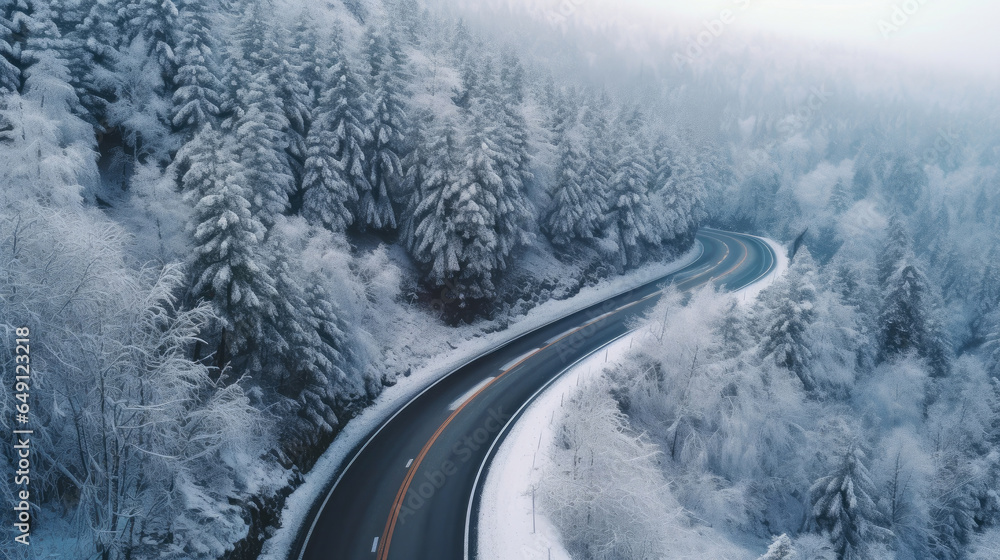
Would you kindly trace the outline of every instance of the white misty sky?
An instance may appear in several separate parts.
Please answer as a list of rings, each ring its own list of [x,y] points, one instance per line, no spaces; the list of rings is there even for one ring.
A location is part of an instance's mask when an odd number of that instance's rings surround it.
[[[773,32],[779,35],[821,39],[879,51],[889,55],[906,57],[914,62],[956,69],[979,71],[992,76],[1000,75],[1000,2],[991,0],[508,0],[514,3],[524,3],[543,10],[559,10],[598,24],[612,20],[629,25],[659,26],[694,36],[703,29],[702,20],[718,18],[724,9],[732,9],[735,19],[730,27],[751,31]],[[895,6],[913,12],[901,26],[886,39],[879,27],[879,21],[891,22]]]

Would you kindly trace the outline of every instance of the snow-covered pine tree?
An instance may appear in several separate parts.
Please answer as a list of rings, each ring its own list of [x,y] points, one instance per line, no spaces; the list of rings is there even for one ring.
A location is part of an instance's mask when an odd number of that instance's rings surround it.
[[[995,369],[991,380],[991,394],[989,399],[991,416],[988,426],[986,439],[994,448],[1000,444],[1000,378]],[[994,360],[1000,359],[1000,349],[995,344],[993,358]],[[997,364],[995,360],[992,367],[996,368]],[[995,342],[1000,342],[1000,338],[995,338]]]
[[[790,538],[785,533],[775,538],[765,554],[761,556],[758,560],[792,560],[796,559],[797,555]]]
[[[135,166],[150,161],[166,164],[175,150],[179,139],[172,137],[172,97],[176,72],[177,10],[172,0],[139,0],[131,2],[123,0],[85,0],[88,15],[73,32],[71,39],[73,80],[86,111],[87,118],[99,132],[114,132],[115,141],[102,147],[120,178],[123,188],[127,188]]]
[[[615,168],[608,199],[609,227],[613,230],[619,249],[621,267],[625,268],[637,266],[642,263],[648,250],[657,246],[660,240],[660,234],[657,227],[658,221],[649,199],[648,188],[651,165],[647,151],[641,141],[640,132],[632,127],[637,123],[624,121],[620,126]]]
[[[370,189],[359,193],[359,227],[380,230],[396,229],[397,223],[392,199],[397,197],[403,174],[401,159],[404,155],[406,120],[404,101],[407,95],[407,77],[404,71],[406,58],[396,37],[389,33],[380,33],[371,28],[366,36],[366,53],[369,72],[369,87],[372,110],[368,127],[372,134],[370,144],[365,151],[368,155]]]
[[[460,76],[460,82],[458,87],[453,90],[452,101],[459,109],[468,110],[474,96],[478,94],[482,87],[481,81],[486,78],[481,77],[481,69],[477,66],[478,61],[471,57],[466,57],[459,68]]]
[[[104,132],[107,127],[106,113],[108,104],[115,99],[120,80],[116,77],[114,68],[121,56],[119,49],[125,40],[123,34],[125,27],[124,13],[125,0],[106,1],[98,0],[84,0],[82,10],[86,15],[71,32],[68,38],[73,47],[70,53],[70,64],[73,84],[85,110],[85,118],[99,131]]]
[[[223,129],[233,137],[235,151],[240,165],[241,181],[253,206],[252,213],[268,229],[274,222],[277,215],[286,211],[295,183],[287,153],[289,124],[271,75],[277,62],[279,48],[265,19],[265,9],[260,0],[251,0],[245,7],[236,32],[236,48],[231,57],[230,71],[227,78],[228,96],[225,109],[228,118],[223,122]]]
[[[656,139],[652,148],[650,183],[648,189],[650,193],[656,193],[663,189],[674,172],[673,168],[676,157],[673,150],[669,144],[669,139],[665,134],[661,134]]]
[[[576,125],[579,121],[580,101],[579,94],[571,88],[566,91],[558,92],[552,92],[551,106],[546,106],[548,117],[546,121],[546,127],[554,143],[557,143],[567,128]]]
[[[492,159],[484,137],[489,131],[481,132],[478,138],[469,141],[471,147],[475,141],[480,147],[467,153],[466,168],[461,167],[454,129],[448,124],[444,124],[439,131],[435,131],[428,153],[427,169],[422,187],[423,198],[414,211],[414,231],[410,252],[426,271],[427,281],[435,287],[447,286],[463,304],[469,300],[488,298],[495,294],[494,275],[501,266],[494,217],[496,198],[491,191],[501,185],[498,175],[490,169]]]
[[[122,146],[110,146],[119,159],[117,172],[122,175],[123,187],[127,187],[135,166],[151,160],[166,165],[181,139],[172,137],[172,99],[175,87],[178,28],[178,11],[172,0],[141,0],[126,2],[113,0],[95,3],[95,10],[103,21],[97,21],[97,32],[119,42],[106,51],[107,60],[90,66],[95,94],[104,98],[103,108],[98,108],[98,126],[107,126],[121,134]],[[118,26],[116,30],[107,33],[103,27],[113,23]],[[89,43],[99,38],[83,35]],[[104,47],[94,47],[95,53]],[[97,8],[104,3],[106,8]]]
[[[589,196],[584,192],[583,181],[587,160],[587,156],[581,145],[582,141],[579,127],[565,126],[558,142],[559,162],[550,205],[543,224],[543,228],[554,245],[563,250],[569,249],[578,241],[593,240],[597,234],[602,214],[601,201],[599,197]]]
[[[186,197],[194,206],[194,212],[188,228],[194,243],[191,270],[194,280],[193,294],[212,302],[223,328],[221,347],[224,355],[243,352],[262,339],[265,323],[276,315],[274,303],[278,293],[260,253],[265,234],[265,227],[253,212],[252,189],[246,185],[247,175],[239,171],[233,146],[217,131],[207,126],[184,149],[188,168],[180,180]]]
[[[29,200],[49,207],[75,207],[82,202],[83,186],[96,184],[98,172],[93,156],[95,140],[92,127],[76,116],[82,112],[76,93],[69,83],[70,75],[61,51],[61,39],[48,11],[41,6],[28,12],[12,12],[19,31],[17,36],[19,57],[25,72],[19,76],[20,93],[0,93],[0,177],[3,193],[0,197],[15,206]],[[25,5],[19,0],[16,7],[26,10]]]
[[[729,301],[725,307],[720,319],[715,323],[714,330],[716,345],[708,347],[708,355],[720,360],[732,360],[738,358],[752,342],[751,329],[751,317],[742,302],[734,298]]]
[[[246,368],[257,378],[260,385],[273,390],[277,393],[283,390],[289,374],[298,363],[298,359],[308,360],[307,354],[313,350],[306,341],[312,339],[309,326],[301,313],[305,306],[303,287],[299,284],[300,272],[292,269],[290,261],[290,246],[278,227],[273,227],[265,235],[258,251],[261,265],[273,283],[274,292],[269,302],[273,313],[263,316],[261,337],[248,353],[249,360]]]
[[[881,185],[887,171],[889,158],[885,147],[880,144],[879,140],[884,140],[884,138],[873,138],[864,144],[859,150],[855,162],[851,188],[855,200],[861,200],[868,197],[872,192],[881,189]]]
[[[224,92],[211,24],[203,2],[196,0],[181,0],[179,14],[180,31],[176,55],[177,73],[174,79],[176,89],[173,95],[172,123],[175,130],[183,132],[189,139],[207,124],[214,124],[219,114]]]
[[[286,156],[287,142],[287,122],[275,96],[274,89],[265,74],[249,76],[249,81],[239,91],[239,115],[229,123],[228,131],[233,137],[243,186],[250,190],[247,194],[253,206],[253,215],[267,227],[271,226],[278,215],[285,212],[289,204],[289,198],[294,188],[294,179]]]
[[[457,222],[467,242],[464,252],[467,269],[463,270],[463,280],[468,283],[470,297],[477,299],[492,296],[494,288],[490,278],[507,268],[514,250],[528,242],[530,236],[526,228],[531,216],[524,194],[517,162],[516,149],[501,144],[505,141],[515,142],[497,89],[488,89],[475,92],[464,115],[469,133],[466,139],[464,154],[464,168],[459,178],[464,194],[459,206]],[[487,57],[482,66],[482,76],[493,76],[492,60]]]
[[[428,157],[422,188],[423,196],[414,209],[414,230],[409,249],[416,260],[424,266],[430,284],[437,286],[456,285],[455,280],[462,272],[464,262],[467,258],[465,246],[471,241],[459,227],[458,205],[462,196],[462,189],[459,181],[460,165],[455,129],[446,122],[432,136],[432,142],[428,149]]]
[[[927,279],[911,252],[902,257],[900,266],[886,281],[886,292],[878,319],[879,362],[883,362],[912,351],[927,360],[936,376],[945,376],[950,368],[950,347],[938,316],[939,310],[937,300]]]
[[[311,89],[303,74],[304,61],[300,57],[301,51],[288,40],[275,40],[278,50],[278,63],[270,69],[270,82],[274,84],[277,97],[288,125],[284,131],[286,135],[286,157],[297,187],[301,186],[305,161],[307,157],[306,138],[311,125],[313,102]],[[293,35],[282,30],[280,37]]]
[[[307,157],[303,178],[303,198],[302,215],[309,221],[322,224],[335,231],[343,231],[357,220],[357,204],[359,193],[370,189],[366,171],[364,148],[371,137],[366,124],[369,115],[363,91],[343,54],[336,28],[326,53],[322,92],[314,109],[313,123],[307,136]]]
[[[335,129],[331,130],[332,111],[336,105],[336,101],[330,95],[337,90],[331,87],[322,96],[317,108],[316,118],[306,140],[306,159],[304,168],[302,185],[303,193],[301,214],[309,223],[320,224],[336,232],[342,232],[353,223],[353,217],[349,208],[357,201],[357,190],[345,180],[345,169],[342,161],[335,157],[339,144]]]
[[[21,93],[31,68],[44,57],[63,60],[65,47],[60,32],[54,23],[52,9],[48,4],[39,0],[6,0],[0,3],[0,96],[4,93]],[[66,75],[60,75],[58,79],[67,79]]]
[[[487,125],[479,104],[474,102],[472,128],[467,139],[464,157],[464,166],[446,194],[451,195],[454,218],[450,224],[459,239],[459,246],[457,266],[452,276],[457,286],[458,298],[462,300],[475,300],[492,298],[496,293],[494,281],[496,274],[506,267],[510,253],[519,241],[503,230],[503,205],[505,186],[497,168],[499,155],[492,139],[495,128]]]
[[[127,39],[130,43],[141,42],[145,48],[145,55],[155,60],[160,70],[160,76],[167,98],[171,96],[174,90],[174,78],[177,70],[176,51],[178,43],[179,19],[179,12],[173,0],[138,0],[127,4],[124,11]]]
[[[372,187],[368,177],[368,167],[365,149],[372,141],[372,133],[367,124],[372,121],[370,99],[367,92],[351,67],[347,58],[342,52],[331,53],[332,57],[329,68],[329,94],[325,103],[327,108],[321,109],[325,114],[317,118],[323,121],[322,126],[333,132],[336,142],[333,154],[343,170],[343,179],[354,189],[354,194],[342,200],[353,200],[351,207],[352,219],[349,223],[358,223],[360,219],[358,204],[361,193],[370,192]]]
[[[548,109],[547,113],[543,121],[544,126],[549,132],[554,134],[558,127],[558,108],[562,105],[558,100],[560,92],[556,89],[555,80],[551,72],[545,72],[540,78],[534,82],[534,90],[535,96],[540,105]]]
[[[828,204],[829,208],[833,210],[836,215],[842,214],[848,210],[854,202],[853,196],[843,179],[838,179],[832,191]]]
[[[270,24],[271,16],[267,0],[244,0],[239,8],[237,25],[233,35],[234,46],[236,51],[232,57],[232,64],[249,73],[266,73],[274,71],[275,67],[278,63],[281,51],[274,35],[274,30]]]
[[[596,229],[599,234],[610,224],[607,211],[610,200],[610,188],[613,172],[612,159],[608,140],[609,124],[602,101],[608,100],[593,100],[584,110],[583,124],[586,128],[586,146],[587,160],[581,179],[581,189],[584,197],[592,203],[597,211]]]
[[[842,303],[853,309],[856,320],[857,333],[862,343],[857,346],[857,354],[859,370],[871,370],[876,366],[878,349],[875,343],[877,339],[879,306],[871,304],[880,300],[879,288],[875,283],[875,271],[864,264],[846,256],[846,251],[840,251],[827,266],[826,270],[833,272],[828,286],[836,293]]]
[[[526,186],[532,179],[528,124],[523,111],[525,96],[525,72],[518,58],[512,52],[508,51],[502,55],[498,74],[499,82],[491,81],[489,86],[497,97],[496,102],[499,106],[498,146],[501,154],[501,175],[511,197],[524,198]],[[511,208],[512,212],[523,211],[523,214],[513,218],[527,220],[532,218],[530,210],[525,203],[522,208]]]
[[[341,32],[338,24],[334,23],[328,36],[321,36],[311,13],[306,9],[300,13],[296,19],[292,35],[290,48],[298,62],[300,77],[309,90],[310,100],[315,104],[328,85],[326,73],[329,67],[330,52],[341,52],[340,40]]]
[[[221,100],[220,112],[221,130],[227,130],[241,111],[239,101],[240,89],[246,82],[251,73],[246,66],[248,66],[237,40],[237,35],[234,31],[232,39],[226,44],[224,53],[221,57],[225,62],[222,68],[223,96]]]
[[[778,366],[786,369],[798,376],[806,389],[811,391],[816,388],[810,369],[812,354],[808,332],[815,319],[816,289],[816,274],[814,262],[808,250],[803,247],[796,256],[788,274],[766,290],[761,296],[757,317],[761,339],[759,353],[762,359],[772,359]]]
[[[400,226],[400,231],[404,246],[408,249],[413,247],[416,223],[415,218],[415,212],[425,197],[424,186],[427,177],[431,170],[429,165],[431,138],[430,133],[434,123],[434,113],[427,109],[416,109],[410,118],[407,136],[412,147],[402,162],[404,174],[400,190],[404,199],[404,209]]]
[[[421,39],[421,24],[424,23],[420,4],[415,0],[392,0],[387,3],[393,13],[394,17],[390,20],[393,27],[393,33],[398,33],[400,39],[412,44],[417,44]]]
[[[650,187],[651,197],[660,219],[661,236],[665,244],[681,249],[692,242],[702,217],[702,209],[704,194],[704,180],[701,173],[700,166],[693,153],[682,148],[679,143],[662,136],[655,150],[656,164]]]
[[[763,232],[772,226],[776,219],[774,210],[777,206],[778,196],[781,186],[781,175],[779,165],[773,161],[768,153],[762,151],[750,156],[753,160],[745,163],[748,169],[740,175],[739,196],[731,199],[729,203],[732,227],[737,227],[744,231],[755,232]]]
[[[882,248],[879,254],[877,266],[879,285],[886,289],[889,278],[898,271],[907,253],[911,251],[912,242],[906,226],[901,217],[894,213],[890,215]]]
[[[328,432],[337,427],[341,421],[338,416],[341,403],[357,401],[365,396],[365,385],[359,371],[351,368],[352,364],[344,353],[351,343],[347,335],[347,326],[329,294],[320,288],[323,279],[306,277],[305,282],[304,307],[298,311],[311,329],[310,338],[302,341],[293,341],[293,355],[298,361],[297,367],[303,386],[298,398],[301,404],[304,417],[318,430]],[[295,352],[298,347],[308,351],[300,353]]]
[[[257,105],[269,131],[261,142],[270,144],[281,161],[273,164],[280,169],[276,177],[277,184],[271,190],[286,192],[278,196],[285,198],[282,211],[288,206],[287,197],[292,195],[298,180],[305,149],[300,141],[308,112],[308,102],[301,97],[307,93],[290,58],[288,46],[278,40],[276,31],[269,21],[270,17],[268,3],[264,0],[246,0],[234,36],[236,48],[230,56],[231,66],[227,79],[228,97],[223,109],[228,118],[227,126],[233,126],[233,122],[243,118],[251,105]],[[274,171],[264,170],[264,174]],[[255,181],[255,186],[262,186]]]
[[[958,560],[965,557],[963,553],[978,526],[975,515],[980,505],[974,493],[976,480],[985,473],[977,472],[979,465],[974,466],[956,450],[939,451],[938,465],[931,482],[930,495],[931,510],[929,547],[933,558],[940,560]],[[984,492],[984,502],[989,501],[988,494],[992,492],[995,496],[995,487]]]
[[[911,154],[897,153],[891,157],[887,172],[882,183],[882,191],[884,196],[906,215],[911,215],[918,209],[918,202],[922,198],[928,184],[928,177],[920,160]]]
[[[828,533],[835,550],[841,560],[866,560],[866,548],[878,539],[883,539],[892,533],[880,526],[883,516],[878,509],[876,489],[866,465],[866,453],[858,443],[851,443],[843,450],[832,473],[817,480],[810,489],[812,509],[809,523],[817,530]]]
[[[21,54],[23,50],[23,43],[20,39],[21,35],[18,28],[24,25],[24,21],[16,23],[17,15],[15,11],[16,5],[12,0],[6,0],[0,7],[0,95],[19,92],[21,87]]]
[[[339,42],[336,35],[332,39],[332,46],[326,54],[323,84],[314,112],[314,120],[307,137],[307,155],[303,179],[303,199],[302,214],[309,222],[322,224],[334,231],[343,231],[354,222],[354,218],[350,210],[357,200],[358,191],[350,181],[346,165],[350,160],[343,157],[349,153],[344,143],[351,138],[344,136],[344,126],[351,122],[350,100],[344,98],[348,82],[344,79],[343,66],[346,62],[342,58]]]
[[[282,394],[294,401],[294,413],[298,419],[285,427],[287,447],[314,445],[319,436],[330,433],[340,424],[339,407],[360,399],[365,395],[363,376],[357,371],[352,371],[347,355],[349,344],[347,328],[330,294],[323,289],[324,279],[308,275],[290,261],[288,245],[281,235],[272,235],[268,241],[267,255],[278,293],[275,318],[265,326],[266,351],[262,354],[264,385],[274,385],[275,395]]]
[[[463,66],[468,60],[470,51],[473,47],[474,40],[464,20],[460,19],[456,22],[451,38],[451,48],[456,60],[459,64],[459,66]]]
[[[515,52],[511,49],[505,49],[501,55],[499,73],[498,75],[502,94],[507,98],[511,107],[518,107],[525,102],[525,92],[527,76],[524,67]]]
[[[922,227],[918,229],[914,238],[914,247],[922,247],[930,255],[929,259],[935,264],[939,264],[945,261],[944,255],[954,252],[954,247],[950,242],[948,233],[952,231],[951,216],[947,205],[941,203],[935,210],[928,204],[921,209],[916,216],[917,223],[920,223]]]

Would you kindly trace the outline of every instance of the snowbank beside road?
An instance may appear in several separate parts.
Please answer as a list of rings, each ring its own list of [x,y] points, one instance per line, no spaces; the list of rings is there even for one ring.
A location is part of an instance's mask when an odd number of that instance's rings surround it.
[[[478,522],[478,557],[502,560],[572,560],[561,541],[559,532],[547,518],[538,511],[533,490],[552,466],[546,450],[552,448],[561,408],[565,398],[600,373],[604,363],[618,358],[629,349],[634,334],[629,334],[571,367],[562,377],[531,404],[513,426],[493,458],[482,490],[481,513]]]
[[[533,491],[554,466],[548,450],[553,450],[564,402],[601,375],[605,364],[622,359],[632,346],[633,338],[643,334],[633,332],[597,351],[574,366],[525,410],[501,445],[491,464],[498,468],[489,470],[482,492],[481,512],[478,521],[478,557],[493,560],[572,560],[562,541],[560,533],[539,507]],[[684,516],[663,519],[662,523],[670,523],[670,550],[677,552],[677,558],[703,558],[745,560],[757,557],[728,536],[708,526],[679,522]]]
[[[767,238],[757,237],[762,241],[768,244],[773,251],[776,257],[775,265],[769,273],[754,283],[741,290],[733,293],[739,297],[741,301],[751,301],[755,298],[766,288],[787,271],[790,264],[788,256],[788,249],[775,241]]]

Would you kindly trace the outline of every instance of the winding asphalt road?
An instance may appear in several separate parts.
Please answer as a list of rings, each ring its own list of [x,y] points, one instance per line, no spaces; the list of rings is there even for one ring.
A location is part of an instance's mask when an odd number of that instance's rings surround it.
[[[695,262],[680,271],[549,324],[524,335],[452,372],[401,408],[352,454],[352,459],[333,482],[324,502],[315,504],[311,527],[303,530],[290,560],[458,560],[477,557],[475,551],[479,485],[495,444],[502,439],[522,407],[575,362],[628,332],[635,319],[654,306],[665,284],[671,284],[688,291],[711,282],[723,289],[736,290],[756,282],[772,270],[777,260],[769,244],[756,237],[714,230],[701,230],[697,239],[705,250]]]

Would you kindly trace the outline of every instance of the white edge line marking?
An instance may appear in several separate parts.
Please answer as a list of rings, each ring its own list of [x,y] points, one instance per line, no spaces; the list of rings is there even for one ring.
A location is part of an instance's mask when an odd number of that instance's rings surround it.
[[[488,377],[476,385],[450,404],[448,408],[449,411],[455,411],[467,401],[477,394],[480,390],[495,379],[497,377]]]
[[[411,458],[407,463],[405,467],[406,468],[408,469],[412,464],[413,463],[413,459]]]
[[[518,357],[505,364],[499,368],[499,370],[505,372],[509,370],[520,362],[527,358],[539,350],[541,348],[535,348]]]
[[[375,537],[373,543],[371,552],[374,553],[377,551],[379,537]]]
[[[520,334],[508,340],[499,342],[464,362],[435,380],[402,405],[387,419],[382,422],[368,437],[358,451],[351,456],[349,462],[346,457],[341,462],[341,467],[336,478],[312,520],[303,540],[297,556],[298,560],[304,560],[306,550],[320,518],[333,494],[346,474],[358,458],[386,427],[408,407],[434,388],[445,381],[457,372],[479,359],[516,342],[590,307],[598,306],[605,302],[623,296],[643,286],[625,289],[600,302],[563,314],[554,319],[526,332]],[[694,263],[704,255],[706,249],[699,239],[695,243],[699,250],[688,266]],[[288,560],[294,560],[293,552],[289,551]],[[681,268],[667,275],[675,274],[686,267]]]

